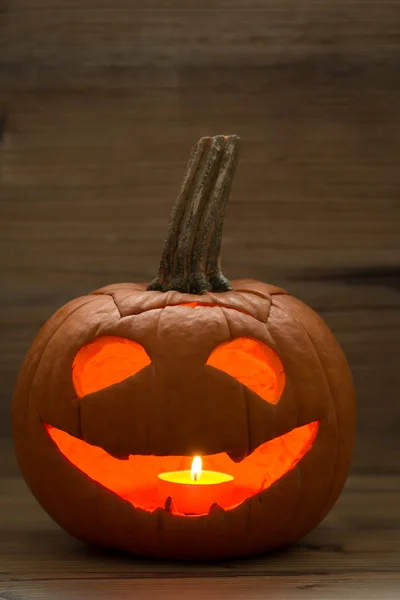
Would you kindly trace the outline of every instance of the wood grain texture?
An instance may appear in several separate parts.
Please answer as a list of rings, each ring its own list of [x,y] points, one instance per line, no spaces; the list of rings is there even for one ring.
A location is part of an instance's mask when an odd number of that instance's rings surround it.
[[[14,0],[5,11],[0,56],[11,77],[16,76],[16,69],[22,68],[26,77],[28,69],[57,68],[80,68],[85,65],[122,67],[194,65],[210,67],[214,65],[261,66],[319,60],[323,54],[331,61],[341,61],[347,64],[360,64],[369,59],[375,61],[397,61],[400,32],[400,7],[396,0],[349,0],[297,2],[293,0],[210,0],[186,3],[182,0],[140,0],[133,3],[126,0],[119,0],[111,5],[103,0],[72,0]]]
[[[111,600],[129,600],[133,597],[137,600],[174,600],[178,597],[190,598],[194,600],[263,600],[267,597],[271,597],[275,600],[354,600],[398,600],[400,578],[397,574],[370,576],[349,576],[324,574],[317,576],[253,576],[234,576],[229,578],[198,576],[179,578],[173,576],[139,579],[114,579],[103,581],[67,581],[21,582],[7,584],[0,600],[81,600]]]
[[[360,476],[350,477],[344,492],[331,513],[320,526],[293,547],[284,551],[252,559],[198,564],[139,560],[122,554],[92,548],[75,541],[55,525],[35,501],[17,474],[15,465],[6,460],[0,467],[0,597],[8,600],[65,599],[71,600],[121,598],[176,598],[181,594],[195,599],[210,598],[259,599],[267,597],[291,599],[313,598],[335,600],[353,598],[381,600],[394,600],[398,598],[400,587],[400,477]],[[2,440],[0,447],[2,456],[10,454],[9,441]]]
[[[224,579],[211,577],[167,578],[124,580],[99,581],[34,582],[9,584],[1,599],[6,600],[68,600],[106,600],[117,598],[123,600],[130,600],[133,593],[135,600],[173,600],[180,596],[197,600],[263,600],[267,597],[271,597],[275,600],[349,600],[397,600],[399,592],[399,579],[398,575],[370,577],[346,577],[325,574],[320,576],[274,577],[235,577]]]

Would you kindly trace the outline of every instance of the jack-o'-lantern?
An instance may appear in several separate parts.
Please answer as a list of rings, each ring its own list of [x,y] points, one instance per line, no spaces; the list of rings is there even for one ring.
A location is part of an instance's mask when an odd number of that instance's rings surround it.
[[[147,556],[188,559],[226,558],[253,554],[290,544],[318,524],[334,504],[344,484],[351,459],[355,427],[354,393],[348,365],[334,336],[318,315],[283,289],[250,279],[228,280],[222,275],[219,260],[223,219],[237,157],[238,139],[235,135],[201,139],[192,152],[182,190],[175,205],[157,276],[151,284],[113,284],[67,303],[43,326],[27,355],[20,372],[13,401],[13,433],[19,466],[35,497],[61,527],[82,540]],[[205,473],[225,474],[230,486],[202,485],[201,475],[181,483],[174,475],[189,471],[194,457],[201,457]],[[164,473],[173,473],[171,482],[163,480]]]

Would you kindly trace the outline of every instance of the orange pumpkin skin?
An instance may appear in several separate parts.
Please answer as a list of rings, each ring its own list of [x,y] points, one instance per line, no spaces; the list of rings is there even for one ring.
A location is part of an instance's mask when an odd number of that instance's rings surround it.
[[[355,435],[355,398],[350,371],[339,345],[321,318],[303,303],[279,288],[252,280],[232,281],[233,291],[197,295],[175,292],[146,291],[146,284],[116,284],[69,302],[42,327],[25,359],[18,378],[12,406],[13,434],[18,462],[25,479],[37,500],[61,527],[83,541],[128,551],[141,556],[183,559],[213,559],[246,556],[285,546],[300,538],[321,521],[338,498],[348,474]],[[230,453],[237,462],[231,467],[241,473],[241,460],[247,465],[249,492],[233,507],[212,506],[208,514],[193,517],[175,513],[172,506],[147,506],[146,492],[141,507],[130,501],[109,472],[106,486],[87,474],[102,467],[98,464],[79,469],[68,457],[67,441],[61,450],[50,433],[56,431],[81,449],[84,461],[84,441],[122,472],[128,455],[133,461],[150,460],[155,465],[200,451],[204,457],[223,454]],[[109,338],[134,341],[150,359],[133,374],[101,389],[78,396],[73,370],[77,354],[95,339]],[[243,338],[271,349],[282,365],[285,380],[277,398],[267,401],[235,377],[233,357],[230,374],[207,363],[217,347]],[[270,457],[286,460],[285,434],[318,422],[318,430],[306,449],[287,463],[288,470],[257,489],[259,474],[254,458],[262,445],[270,442]],[[297,446],[288,442],[288,450]]]

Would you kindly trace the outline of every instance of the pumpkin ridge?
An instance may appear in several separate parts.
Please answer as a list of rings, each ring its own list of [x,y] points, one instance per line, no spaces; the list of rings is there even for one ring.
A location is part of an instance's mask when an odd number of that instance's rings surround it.
[[[241,382],[241,388],[243,399],[246,418],[247,443],[247,455],[251,454],[250,453],[251,441],[251,428],[250,423],[249,408],[248,399],[244,385]],[[225,321],[226,321],[229,333],[229,339],[232,340],[234,339],[230,325],[229,321],[225,312],[222,307],[220,307],[224,317]]]
[[[332,503],[332,492],[334,488],[335,481],[333,476],[332,477],[328,497],[324,505],[319,514],[321,520],[326,515],[329,510]],[[330,378],[327,372],[325,366],[320,359],[321,365],[330,390],[333,402],[333,410],[334,410],[337,429],[339,424],[338,417],[338,413],[336,405],[333,395],[332,390],[332,386],[330,382]],[[337,464],[339,456],[339,445],[337,442],[336,447],[335,467],[332,470],[333,475],[335,473],[335,468]],[[310,334],[309,335],[308,331],[303,327],[311,342],[317,354],[319,354]]]
[[[276,294],[285,295],[291,295],[288,291],[275,285],[267,283],[251,278],[240,278],[232,280],[232,285],[235,291],[252,293],[258,295],[267,299],[271,299],[271,296]]]
[[[277,304],[272,298],[272,303],[277,308],[281,309],[287,316],[295,321],[304,331],[309,341],[315,355],[316,356],[325,380],[329,391],[330,403],[332,406],[335,419],[335,430],[338,431],[338,418],[336,406],[330,382],[315,345],[309,333],[304,325],[297,317],[296,311],[290,311],[288,307],[284,307],[278,302]],[[330,483],[328,489],[327,498],[324,504],[324,509],[321,509],[319,514],[323,514],[326,509],[326,506],[329,504],[335,479],[335,469],[337,462],[339,453],[338,450],[338,440],[336,437],[335,448],[335,452],[334,465],[331,471]]]
[[[150,366],[151,370],[149,380],[149,385],[148,396],[149,400],[146,404],[145,425],[145,448],[148,453],[150,446],[150,437],[149,418],[149,414],[151,414],[151,407],[154,403],[155,372],[155,365],[152,359]],[[157,341],[159,338],[159,327],[163,312],[164,311],[160,310],[158,316],[155,326]]]
[[[272,301],[271,294],[268,293],[264,294],[255,290],[248,289],[244,289],[236,288],[234,286],[233,290],[240,293],[246,293],[255,296],[264,300],[268,300]]]
[[[316,348],[307,330],[304,326],[302,322],[298,320],[297,316],[294,312],[289,310],[285,307],[279,303],[277,303],[272,300],[272,304],[286,314],[286,316],[294,321],[299,325],[306,335],[308,339],[313,350],[313,353],[317,358],[318,363],[326,381],[330,399],[332,404],[334,405],[335,417],[337,417],[336,412],[336,407],[334,404],[334,400],[330,383]]]
[[[265,323],[261,318],[247,310],[230,305],[228,302],[224,303],[218,301],[217,303],[211,302],[210,303],[204,302],[195,302],[167,304],[163,306],[146,307],[139,312],[133,312],[130,314],[121,315],[122,320],[130,318],[135,316],[139,314],[143,314],[149,312],[163,310],[176,307],[183,306],[188,306],[194,304],[198,307],[204,307],[221,308],[238,312],[247,316],[253,318],[263,324]]]
[[[85,306],[93,300],[88,296],[86,302],[82,302],[79,306],[74,308],[66,317],[53,333],[47,341],[45,345],[42,350],[41,355],[36,366],[36,369],[33,375],[31,383],[28,394],[27,405],[28,403],[28,410],[31,406],[32,392],[36,378],[37,374],[39,371],[42,360],[45,352],[52,340],[59,330],[61,326],[65,324],[77,311]],[[82,299],[86,298],[83,295]]]
[[[115,297],[115,293],[109,293],[111,294],[106,294],[110,297],[111,297],[114,303],[114,304],[118,311],[120,319],[124,317],[122,315],[120,309]]]

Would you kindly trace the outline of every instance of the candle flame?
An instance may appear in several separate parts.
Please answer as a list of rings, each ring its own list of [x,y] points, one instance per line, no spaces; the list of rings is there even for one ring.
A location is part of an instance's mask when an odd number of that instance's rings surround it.
[[[201,456],[195,456],[193,459],[191,469],[191,477],[194,481],[198,481],[200,479],[202,472],[202,460]]]

